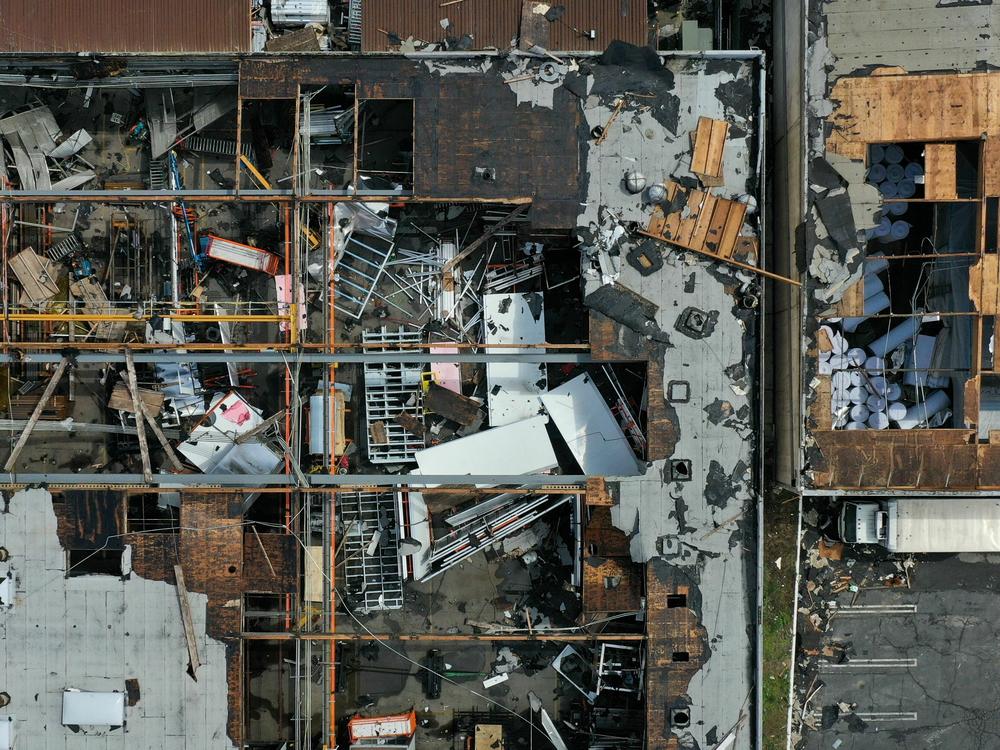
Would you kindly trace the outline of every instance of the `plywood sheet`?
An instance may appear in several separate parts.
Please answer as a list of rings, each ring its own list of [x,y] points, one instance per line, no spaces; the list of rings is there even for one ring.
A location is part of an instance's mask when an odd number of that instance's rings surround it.
[[[728,137],[729,123],[724,121],[700,116],[694,138],[694,147],[692,157],[691,171],[697,175],[705,185],[716,185],[721,184],[723,159],[726,141]]]
[[[647,227],[647,232],[674,245],[723,258],[730,258],[736,248],[746,212],[746,204],[715,196],[703,190],[685,188],[675,182],[667,181],[667,212],[658,206],[654,210]]]
[[[123,381],[115,384],[108,404],[109,408],[134,414],[136,412],[131,395],[127,386]],[[145,405],[147,411],[151,417],[159,416],[165,397],[162,392],[141,388],[138,389],[140,398]]]
[[[982,171],[983,171],[984,197],[995,197],[1000,196],[1000,137],[987,137],[983,144]]]
[[[970,298],[976,310],[985,315],[995,315],[1000,314],[1000,256],[993,254],[988,254],[982,256],[969,270],[969,288]]]
[[[866,145],[870,143],[918,141],[928,142],[969,139],[977,141],[984,133],[990,137],[1000,135],[1000,73],[982,73],[927,75],[893,75],[842,77],[834,85],[829,98],[838,104],[828,120],[834,127],[827,141],[827,150],[853,158],[864,159]]]
[[[22,287],[29,304],[36,306],[41,305],[55,297],[59,291],[57,280],[58,272],[58,267],[47,258],[34,252],[31,248],[27,248],[10,259],[8,265]]]
[[[944,200],[957,198],[956,145],[952,143],[939,143],[925,145],[925,197],[929,199]]]

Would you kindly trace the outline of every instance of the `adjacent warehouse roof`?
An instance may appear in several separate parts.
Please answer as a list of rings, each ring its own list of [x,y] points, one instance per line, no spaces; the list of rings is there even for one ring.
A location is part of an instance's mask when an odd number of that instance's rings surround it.
[[[4,0],[0,5],[0,52],[42,53],[53,52],[149,53],[192,52],[241,52],[250,50],[250,0],[89,0],[85,3],[74,3],[72,11],[65,0]]]
[[[520,0],[469,0],[442,6],[441,0],[365,0],[362,12],[362,50],[368,52],[392,51],[399,48],[390,35],[405,41],[410,36],[416,40],[430,43],[442,41],[446,37],[457,40],[468,34],[473,40],[472,49],[507,49],[518,38],[524,3]],[[549,37],[547,48],[556,51],[602,51],[615,39],[641,46],[647,44],[648,34],[646,0],[568,0],[562,4],[566,9],[561,17],[547,24]],[[450,22],[446,31],[442,26],[443,18]],[[592,39],[588,36],[592,30],[596,33]]]

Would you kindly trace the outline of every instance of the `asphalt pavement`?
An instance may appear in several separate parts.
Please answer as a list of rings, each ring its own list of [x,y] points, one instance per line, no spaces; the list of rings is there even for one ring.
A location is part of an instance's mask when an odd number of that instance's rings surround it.
[[[798,748],[847,750],[918,749],[1000,750],[1000,555],[891,555],[881,549],[824,544],[820,555],[821,531],[835,537],[829,519],[836,516],[836,503],[807,501],[804,512],[793,729],[799,728]]]

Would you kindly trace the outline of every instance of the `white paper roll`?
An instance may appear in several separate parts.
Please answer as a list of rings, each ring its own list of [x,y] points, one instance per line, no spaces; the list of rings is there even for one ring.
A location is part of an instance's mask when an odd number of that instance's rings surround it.
[[[871,356],[866,359],[865,368],[868,372],[875,373],[880,373],[884,371],[885,367],[885,360],[881,357]]]
[[[870,412],[874,412],[885,411],[887,406],[886,398],[876,395],[872,395],[867,399],[866,406]]]
[[[906,410],[905,415],[897,421],[901,429],[911,429],[925,422],[939,412],[947,408],[950,404],[950,398],[944,390],[937,390],[930,393],[925,402],[915,404]]]
[[[904,418],[907,410],[905,405],[899,402],[893,402],[888,404],[887,410],[887,414],[890,419],[894,421],[898,421]]]
[[[923,320],[919,317],[910,317],[890,330],[884,335],[869,344],[868,348],[874,355],[884,358],[907,340],[912,339],[917,333]]]
[[[876,412],[871,414],[867,422],[867,423],[870,428],[879,430],[886,429],[889,425],[889,417],[883,412]]]

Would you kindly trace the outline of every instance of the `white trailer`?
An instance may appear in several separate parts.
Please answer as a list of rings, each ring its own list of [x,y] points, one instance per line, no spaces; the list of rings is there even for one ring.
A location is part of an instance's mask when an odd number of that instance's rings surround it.
[[[844,502],[839,518],[840,537],[847,543],[879,544],[894,552],[915,553],[1000,552],[1000,498],[915,498],[906,497],[878,500],[848,500]]]

